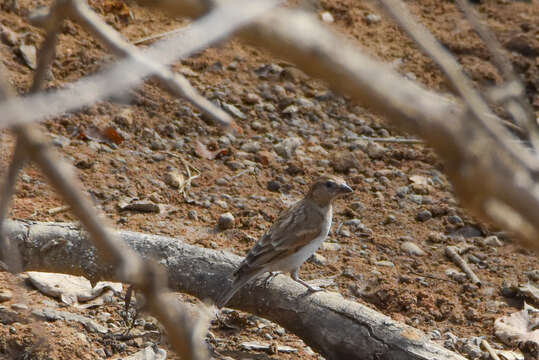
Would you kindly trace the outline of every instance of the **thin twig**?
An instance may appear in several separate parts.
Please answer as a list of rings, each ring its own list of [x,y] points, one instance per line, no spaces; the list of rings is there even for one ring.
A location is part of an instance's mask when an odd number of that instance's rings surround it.
[[[495,351],[488,342],[487,340],[483,339],[482,338],[481,344],[489,354],[493,360],[500,360],[499,356],[497,355]]]
[[[454,246],[447,246],[445,250],[446,255],[457,265],[465,272],[474,285],[481,286],[481,281],[469,266],[466,262],[459,254],[458,248]]]

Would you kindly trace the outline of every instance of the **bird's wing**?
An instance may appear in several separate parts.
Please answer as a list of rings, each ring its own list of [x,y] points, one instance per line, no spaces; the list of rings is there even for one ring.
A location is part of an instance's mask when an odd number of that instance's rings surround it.
[[[275,222],[249,252],[237,272],[242,272],[248,269],[256,269],[296,251],[297,249],[306,245],[320,235],[323,229],[323,215],[317,211],[306,206],[302,200],[281,214]]]

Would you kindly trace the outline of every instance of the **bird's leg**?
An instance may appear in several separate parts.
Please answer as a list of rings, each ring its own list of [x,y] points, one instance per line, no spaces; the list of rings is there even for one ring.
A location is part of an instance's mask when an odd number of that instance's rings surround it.
[[[271,271],[266,279],[265,278],[264,285],[266,287],[268,287],[270,281],[275,277],[281,273],[280,271],[272,271],[272,273]]]
[[[315,292],[322,291],[323,289],[319,287],[315,286],[313,286],[309,284],[303,280],[299,278],[299,268],[298,268],[291,272],[291,276],[293,280],[303,285],[309,289],[309,291]]]

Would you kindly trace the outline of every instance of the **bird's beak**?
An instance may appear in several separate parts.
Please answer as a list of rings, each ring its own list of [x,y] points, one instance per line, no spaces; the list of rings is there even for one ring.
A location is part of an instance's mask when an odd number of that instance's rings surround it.
[[[350,193],[353,192],[353,189],[346,184],[342,184],[338,187],[340,187],[340,192],[344,194]]]

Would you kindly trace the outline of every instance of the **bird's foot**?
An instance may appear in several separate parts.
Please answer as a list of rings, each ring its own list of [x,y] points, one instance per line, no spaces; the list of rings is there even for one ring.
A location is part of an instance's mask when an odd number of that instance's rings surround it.
[[[301,284],[307,288],[309,292],[318,292],[323,290],[323,289],[317,286],[314,286],[309,284],[305,281],[299,278],[297,271],[292,273],[292,279],[297,282]]]
[[[266,279],[265,278],[264,285],[266,287],[268,287],[271,280],[281,273],[280,271],[276,271],[274,272],[270,272]]]

